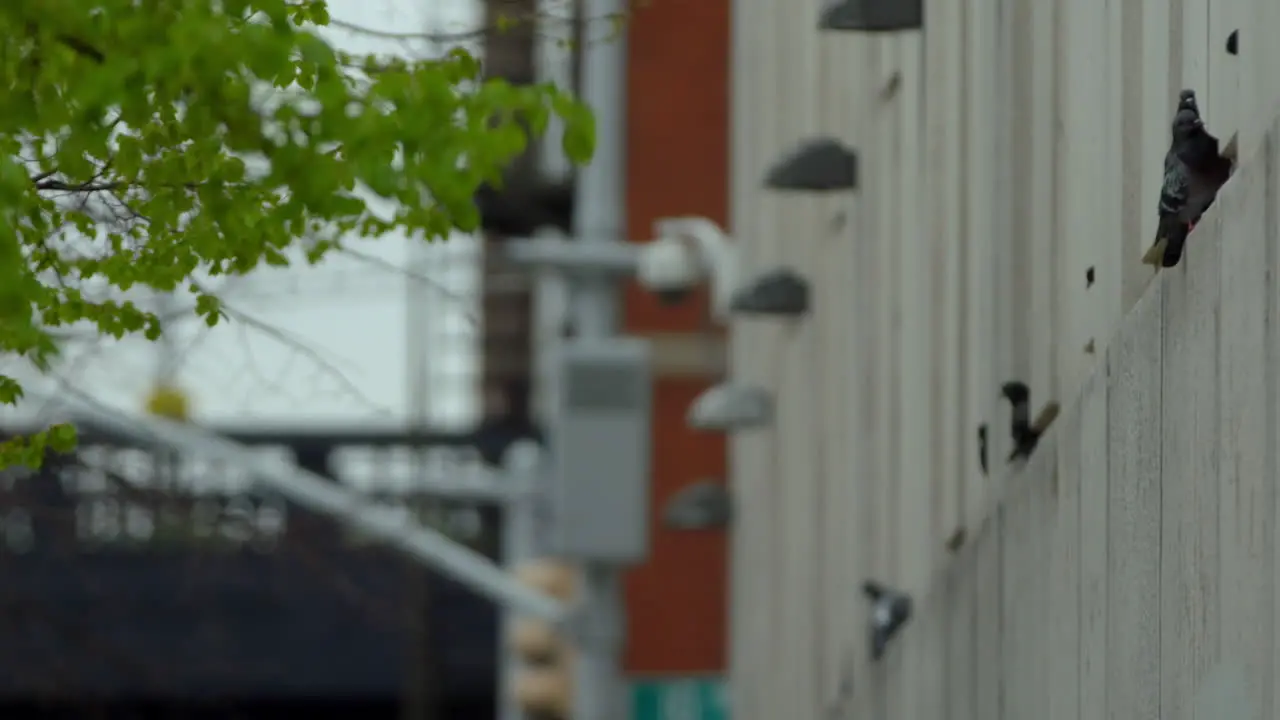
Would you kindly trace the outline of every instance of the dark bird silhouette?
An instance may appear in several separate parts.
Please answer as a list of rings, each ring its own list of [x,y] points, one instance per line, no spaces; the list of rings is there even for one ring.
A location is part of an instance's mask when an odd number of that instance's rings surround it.
[[[1159,222],[1155,243],[1165,240],[1165,248],[1161,263],[1163,267],[1171,267],[1177,264],[1183,253],[1187,237],[1215,199],[1218,191],[1230,176],[1233,164],[1220,153],[1219,140],[1205,129],[1193,90],[1182,90],[1172,125],[1171,145],[1165,156],[1164,177],[1158,208]]]
[[[978,427],[978,441],[980,465],[984,476],[989,475],[988,458],[988,425],[984,423]]]
[[[571,234],[574,210],[574,184],[572,180],[550,181],[540,179],[530,180],[512,178],[500,188],[487,184],[480,187],[475,196],[475,202],[481,218],[481,227],[485,232],[507,238],[526,238],[545,228],[555,228],[566,234]]]
[[[874,662],[883,658],[888,644],[911,618],[913,604],[911,598],[906,594],[873,581],[868,580],[863,583],[864,594],[871,602],[871,615],[869,625],[870,654]]]
[[[1055,402],[1047,402],[1033,422],[1030,415],[1030,390],[1026,384],[1018,381],[1009,381],[1002,386],[1001,393],[1010,403],[1012,411],[1010,427],[1011,438],[1015,446],[1008,457],[1008,461],[1027,458],[1031,455],[1043,434],[1056,418],[1060,410],[1059,405]]]

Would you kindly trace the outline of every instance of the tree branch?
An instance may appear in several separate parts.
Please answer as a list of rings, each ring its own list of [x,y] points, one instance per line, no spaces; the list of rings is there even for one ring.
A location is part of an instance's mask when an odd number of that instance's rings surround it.
[[[105,54],[86,41],[65,34],[61,34],[57,36],[58,41],[78,54],[91,60],[98,64],[104,63],[106,59]]]

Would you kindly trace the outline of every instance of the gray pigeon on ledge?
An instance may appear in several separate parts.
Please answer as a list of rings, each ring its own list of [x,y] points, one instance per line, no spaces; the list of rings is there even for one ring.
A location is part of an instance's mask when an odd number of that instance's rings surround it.
[[[1188,235],[1216,197],[1218,191],[1230,176],[1233,164],[1220,153],[1219,140],[1208,132],[1201,117],[1194,91],[1188,89],[1181,92],[1172,127],[1171,145],[1166,154],[1163,184],[1158,208],[1159,222],[1155,243],[1166,242],[1160,265],[1167,268],[1176,265],[1181,258]]]

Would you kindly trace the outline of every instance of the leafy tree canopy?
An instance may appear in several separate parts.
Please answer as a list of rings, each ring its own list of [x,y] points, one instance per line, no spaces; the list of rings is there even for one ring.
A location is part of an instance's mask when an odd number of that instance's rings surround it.
[[[49,330],[82,323],[115,338],[138,332],[153,340],[163,332],[158,317],[113,293],[146,286],[163,292],[185,289],[198,296],[197,311],[210,326],[222,319],[218,300],[199,283],[201,277],[244,274],[261,265],[288,265],[287,249],[300,244],[313,264],[346,239],[401,231],[430,240],[480,224],[472,196],[483,182],[500,183],[500,172],[556,114],[565,119],[564,151],[581,163],[593,153],[594,125],[588,109],[554,87],[515,87],[498,80],[481,81],[479,61],[460,48],[428,61],[352,55],[335,49],[316,33],[330,21],[325,0],[3,0],[0,7],[0,357],[23,357],[46,372],[58,350]],[[55,428],[0,446],[0,464],[36,464],[46,447],[64,451],[75,443],[71,427]],[[0,375],[0,403],[13,404],[23,396],[19,381]]]

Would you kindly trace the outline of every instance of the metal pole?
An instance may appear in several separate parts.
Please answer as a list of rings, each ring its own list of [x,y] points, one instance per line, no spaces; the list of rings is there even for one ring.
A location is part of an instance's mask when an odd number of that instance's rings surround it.
[[[581,97],[595,112],[597,133],[596,152],[592,162],[583,169],[576,184],[574,233],[582,243],[615,243],[625,241],[624,178],[626,58],[628,52],[624,34],[611,38],[597,32],[587,33],[582,66]],[[621,665],[623,645],[624,608],[620,567],[594,564],[584,568],[583,613],[575,681],[574,720],[620,720],[623,716]],[[602,275],[578,277],[574,306],[577,336],[580,342],[607,337],[617,332],[618,314],[617,279]],[[581,5],[589,23],[617,27],[605,19],[625,16],[626,0],[588,0]]]
[[[537,499],[534,494],[542,481],[540,451],[533,442],[513,444],[504,460],[504,471],[510,479],[520,481],[523,491],[508,495],[503,507],[502,563],[511,571],[520,563],[533,558],[535,553]],[[511,626],[516,614],[505,610],[502,614],[499,655],[502,659],[500,666],[498,707],[500,720],[518,720],[522,714],[514,698],[512,684],[522,662],[510,642]]]
[[[581,170],[576,186],[574,234],[583,243],[614,243],[625,241],[624,175],[625,121],[625,66],[627,49],[624,34],[614,38],[598,32],[590,33],[583,52],[581,98],[594,110],[597,131],[596,150],[593,160]],[[580,277],[575,306],[576,328],[580,338],[606,337],[616,332],[618,309],[616,280],[608,276]],[[582,6],[587,20],[595,25],[615,26],[602,18],[623,17],[627,9],[625,0],[586,0]]]

